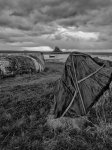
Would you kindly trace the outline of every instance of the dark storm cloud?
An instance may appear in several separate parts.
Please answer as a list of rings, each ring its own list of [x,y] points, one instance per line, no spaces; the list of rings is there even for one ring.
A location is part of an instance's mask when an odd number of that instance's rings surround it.
[[[60,19],[66,19],[64,20],[71,18],[71,17],[75,19],[75,17],[83,15],[87,15],[87,17],[89,13],[93,10],[98,10],[104,7],[108,7],[112,3],[111,0],[104,1],[102,0],[68,0],[70,1],[66,0],[60,0],[62,1],[57,1],[53,3],[52,1],[52,3],[48,3],[48,5],[46,2],[46,6],[42,6],[41,8],[41,12],[42,12],[48,15],[49,16],[51,16],[53,20]]]
[[[31,36],[40,36],[46,34],[51,34],[56,31],[55,27],[54,27],[50,25],[45,25],[41,23],[37,23],[39,24],[36,24],[34,28],[32,29],[34,30],[29,31],[27,34]]]
[[[0,26],[6,28],[18,29],[21,32],[25,32],[25,40],[29,38],[38,37],[45,34],[48,35],[55,33],[57,29],[55,28],[58,26],[63,26],[64,28],[71,27],[76,27],[78,31],[79,30],[85,32],[99,32],[100,34],[98,42],[101,41],[111,41],[112,37],[112,31],[111,33],[112,27],[112,0],[0,0]],[[8,35],[9,33],[5,34],[3,32],[3,39],[2,36],[0,38],[10,42],[11,42],[15,39],[13,38],[11,39]],[[61,35],[56,35],[54,40],[61,40]],[[19,41],[21,37],[17,37]],[[5,38],[6,34],[6,36],[10,38]],[[18,35],[21,36],[22,38],[22,35]]]
[[[22,29],[22,24],[23,26],[23,30],[25,29],[25,25],[27,29],[28,28],[28,24],[34,23],[32,24],[34,25],[41,22],[44,23],[48,23],[57,21],[57,23],[59,23],[62,25],[70,26],[77,25],[86,24],[89,22],[94,24],[94,20],[96,24],[98,19],[99,20],[96,13],[96,20],[95,18],[93,19],[93,15],[95,14],[91,14],[91,11],[96,10],[96,11],[102,9],[102,8],[106,8],[108,13],[108,7],[112,4],[112,0],[67,0],[0,0],[0,11],[4,10],[4,13],[6,10],[6,12],[10,10],[11,11],[10,15],[7,16],[5,12],[3,18],[5,19],[1,18],[2,12],[0,15],[0,24],[3,25],[7,25],[12,23],[16,27]],[[103,15],[100,17],[104,18],[108,16],[109,14],[107,14],[107,16]],[[101,20],[101,22],[103,26],[103,22]],[[25,19],[26,21],[28,23],[25,23]],[[109,23],[109,19],[108,22],[106,23]],[[18,23],[13,23],[16,22]],[[24,20],[23,18],[24,16]]]
[[[32,23],[28,20],[28,18],[17,16],[17,17],[12,15],[12,10],[10,10],[6,9],[6,10],[1,11],[0,16],[0,26],[4,26],[13,28],[17,28],[23,30],[28,30],[32,27]]]

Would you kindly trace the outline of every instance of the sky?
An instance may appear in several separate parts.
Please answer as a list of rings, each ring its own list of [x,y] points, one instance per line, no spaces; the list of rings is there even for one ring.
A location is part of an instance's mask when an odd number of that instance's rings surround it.
[[[60,49],[69,50],[74,49],[78,49],[84,51],[112,51],[112,0],[0,0],[0,50],[34,50],[51,51],[57,45]]]

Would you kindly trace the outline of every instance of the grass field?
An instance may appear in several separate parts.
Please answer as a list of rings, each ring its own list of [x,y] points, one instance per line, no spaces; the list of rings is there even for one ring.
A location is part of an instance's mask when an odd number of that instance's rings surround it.
[[[51,63],[47,62],[45,71],[41,73],[29,75],[27,74],[21,76],[17,76],[14,78],[5,78],[0,81],[0,150],[88,150],[105,150],[112,149],[112,131],[111,118],[112,108],[111,104],[112,96],[112,92],[111,87],[106,97],[101,97],[101,101],[103,99],[106,105],[103,110],[106,111],[104,119],[99,118],[99,122],[96,125],[96,127],[90,128],[83,130],[78,130],[70,128],[66,128],[64,129],[60,127],[56,128],[55,130],[47,125],[47,117],[54,102],[53,97],[54,89],[56,85],[57,81],[60,77],[63,71],[64,63]],[[91,112],[89,117],[92,118],[95,125],[94,108]],[[97,108],[101,107],[99,102]]]

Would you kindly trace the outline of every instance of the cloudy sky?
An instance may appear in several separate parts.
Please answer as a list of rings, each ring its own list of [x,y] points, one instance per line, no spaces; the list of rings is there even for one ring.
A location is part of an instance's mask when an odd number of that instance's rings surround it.
[[[56,46],[58,46],[62,49],[73,49],[90,50],[94,50],[106,51],[106,49],[112,49],[112,0],[0,0],[0,50],[7,50],[9,49],[20,50],[24,49],[37,50],[42,48],[42,50],[50,50]]]

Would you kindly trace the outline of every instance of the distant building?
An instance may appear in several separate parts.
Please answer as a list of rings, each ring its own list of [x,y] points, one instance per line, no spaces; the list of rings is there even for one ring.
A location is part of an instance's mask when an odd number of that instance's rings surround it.
[[[62,53],[62,52],[59,47],[55,47],[54,51],[52,52]]]

